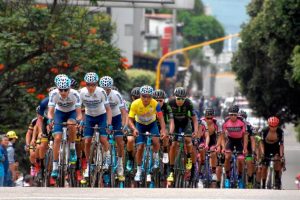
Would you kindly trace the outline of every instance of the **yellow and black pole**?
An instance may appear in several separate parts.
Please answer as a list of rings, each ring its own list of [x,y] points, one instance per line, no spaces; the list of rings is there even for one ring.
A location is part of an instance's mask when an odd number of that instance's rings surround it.
[[[234,35],[230,35],[223,37],[208,41],[200,43],[200,44],[193,45],[180,49],[179,49],[169,52],[161,57],[157,65],[156,74],[156,84],[155,88],[157,89],[161,88],[160,87],[161,66],[164,60],[170,56],[180,53],[188,51],[193,49],[198,48],[212,44],[220,42],[234,37],[238,37],[240,35],[238,34],[232,34]]]

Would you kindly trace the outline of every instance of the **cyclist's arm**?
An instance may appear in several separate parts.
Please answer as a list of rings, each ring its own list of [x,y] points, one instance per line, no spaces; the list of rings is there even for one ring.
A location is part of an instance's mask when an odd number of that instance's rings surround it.
[[[37,115],[37,120],[36,124],[41,130],[42,128],[43,120],[43,116],[42,116],[38,114]]]
[[[26,146],[29,146],[30,144],[30,143],[32,136],[33,130],[30,126],[30,128],[28,128],[26,135]]]
[[[111,108],[109,104],[106,104],[105,106],[107,117],[107,124],[111,125],[112,123],[112,113]]]
[[[55,107],[53,106],[49,106],[48,109],[48,114],[47,115],[48,119],[54,119],[54,113]]]
[[[195,115],[191,117],[193,118],[192,119],[194,128],[194,132],[197,133],[198,133],[198,121],[196,115]]]
[[[163,113],[161,111],[157,113],[157,115],[161,128],[161,130],[164,130],[164,132],[166,127],[163,115]]]
[[[120,109],[122,118],[122,125],[123,127],[128,125],[128,114],[125,108],[126,107],[124,107]]]
[[[129,124],[129,127],[133,130],[137,130],[134,124],[135,123],[135,119],[131,117],[128,117],[129,121],[128,120]]]
[[[172,118],[169,120],[170,130],[169,129],[170,133],[174,133],[175,126],[174,119]]]
[[[205,131],[205,140],[206,146],[209,146],[210,138],[209,132],[207,131]]]
[[[76,115],[77,115],[76,119],[77,121],[81,121],[83,118],[82,119],[82,114],[81,107],[77,107],[76,110]]]
[[[244,132],[243,137],[243,143],[244,141],[243,145],[243,149],[246,150],[247,150],[248,142],[248,132]]]

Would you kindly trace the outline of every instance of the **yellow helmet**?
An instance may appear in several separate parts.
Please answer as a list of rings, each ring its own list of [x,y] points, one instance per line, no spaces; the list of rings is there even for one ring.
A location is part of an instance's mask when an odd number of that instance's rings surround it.
[[[15,131],[8,131],[6,135],[9,139],[15,139],[13,138],[18,139],[18,137]]]

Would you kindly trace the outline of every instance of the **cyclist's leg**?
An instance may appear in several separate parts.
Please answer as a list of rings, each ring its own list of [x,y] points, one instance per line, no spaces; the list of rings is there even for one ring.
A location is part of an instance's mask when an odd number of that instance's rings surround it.
[[[196,155],[191,154],[193,153],[193,149],[192,138],[190,137],[185,137],[185,144],[187,151],[187,157],[186,168],[187,170],[191,170],[195,163],[195,159],[192,160],[192,157]],[[185,136],[191,136],[192,134],[192,128],[191,123],[188,119],[188,122],[185,127],[184,130]]]
[[[117,147],[117,153],[118,157],[117,164],[117,172],[119,181],[121,181],[125,180],[124,173],[123,165],[124,153],[124,141],[123,139],[124,135],[122,131],[116,131],[114,135],[116,141]],[[116,130],[120,130],[122,127],[122,117],[120,113],[119,115],[112,117],[112,124],[114,129]]]
[[[84,177],[88,177],[89,175],[89,169],[90,153],[91,143],[93,135],[94,129],[90,128],[93,127],[94,127],[96,123],[93,121],[93,117],[89,116],[90,115],[85,115],[85,120],[84,134],[84,149],[85,155],[87,162],[87,169],[85,170]]]
[[[97,121],[99,128],[100,126],[100,143],[102,144],[104,152],[104,169],[108,169],[111,163],[111,157],[109,148],[108,135],[106,131],[106,129],[104,129],[107,125],[107,114],[105,113],[96,117],[96,123]]]
[[[276,188],[281,189],[281,184],[282,168],[282,164],[279,154],[279,150],[278,153],[278,154],[275,155],[274,160],[275,158],[274,166],[275,176],[275,180]]]
[[[133,167],[134,162],[135,150],[135,140],[134,136],[127,136],[127,147],[128,159],[126,165],[126,169],[129,171],[131,171]]]
[[[137,169],[137,171],[134,179],[136,180],[134,181],[140,181],[141,177],[142,169],[141,167],[142,163],[142,159],[144,150],[145,136],[139,134],[136,140],[137,150],[135,157],[136,157]],[[141,133],[145,133],[145,132],[149,130],[147,130],[147,126],[140,124],[136,122],[136,127],[140,134]]]
[[[150,131],[150,133],[155,136],[153,138],[152,136],[153,150],[154,167],[154,168],[158,168],[159,166],[159,154],[158,152],[160,148],[160,145],[159,130],[156,122],[154,122],[149,125],[148,124]]]
[[[54,140],[53,147],[53,167],[51,175],[53,177],[57,177],[58,175],[58,168],[59,150],[62,137],[62,127],[64,127],[60,124],[63,123],[66,117],[65,118],[65,113],[62,112],[58,110],[56,110],[54,116],[54,121],[53,136]]]
[[[77,132],[76,120],[76,111],[72,111],[67,113],[68,116],[67,123],[71,125],[68,125],[68,138],[70,145],[70,163],[75,164],[76,164],[77,160],[76,149],[75,141]]]
[[[234,148],[233,145],[233,144],[230,138],[227,138],[227,142],[225,146],[225,160],[224,165],[226,173],[226,178],[229,179],[230,179],[230,174],[231,164],[230,166],[232,152]]]
[[[237,166],[239,179],[241,179],[243,172],[245,162],[245,158],[244,155],[240,154],[239,154],[237,158]],[[236,143],[235,147],[236,145],[236,150],[239,152],[243,152],[243,141],[242,139],[239,141],[234,142]]]

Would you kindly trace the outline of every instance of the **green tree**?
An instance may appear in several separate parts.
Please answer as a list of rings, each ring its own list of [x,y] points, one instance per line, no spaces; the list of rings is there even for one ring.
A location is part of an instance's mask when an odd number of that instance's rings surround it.
[[[82,7],[62,5],[58,5],[56,1],[48,6],[36,4],[32,1],[25,0],[16,2],[0,0],[0,99],[0,115],[1,127],[6,129],[10,126],[14,128],[27,126],[30,119],[34,113],[33,110],[37,106],[37,102],[47,94],[47,88],[53,86],[53,79],[59,73],[64,73],[74,78],[78,81],[82,80],[85,73],[91,71],[98,72],[99,76],[108,75],[117,78],[116,82],[119,83],[118,78],[124,79],[125,74],[122,65],[120,50],[111,45],[110,42],[114,28],[111,24],[110,16],[106,15],[108,14],[91,12],[87,9]],[[117,85],[122,89],[123,85]]]
[[[237,74],[237,78],[240,83],[242,92],[250,101],[251,106],[256,110],[259,115],[266,117],[276,114],[285,121],[294,121],[299,117],[300,109],[298,103],[300,99],[300,85],[292,79],[293,75],[293,69],[290,62],[293,51],[296,45],[300,43],[299,32],[300,34],[300,28],[296,21],[299,11],[300,1],[296,0],[284,1],[286,0],[279,0],[275,1],[271,0],[257,0],[251,2],[248,7],[248,11],[251,18],[249,22],[243,28],[241,35],[242,42],[240,43],[238,51],[234,57],[233,62],[233,69]],[[293,61],[294,64],[299,63],[296,55]],[[295,52],[299,51],[296,47]]]

